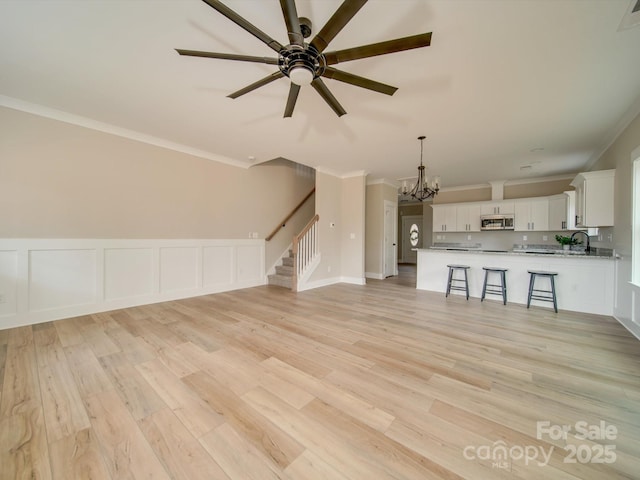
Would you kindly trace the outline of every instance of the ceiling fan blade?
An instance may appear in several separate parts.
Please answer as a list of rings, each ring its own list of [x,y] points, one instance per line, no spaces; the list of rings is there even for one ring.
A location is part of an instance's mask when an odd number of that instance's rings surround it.
[[[331,67],[326,67],[324,72],[321,76],[364,88],[388,95],[392,95],[397,91],[397,87],[395,87],[349,73],[335,69]]]
[[[328,65],[333,65],[342,62],[365,58],[429,46],[431,42],[432,32],[412,36],[347,49],[325,53],[326,61]]]
[[[300,89],[300,86],[293,83],[291,83],[287,103],[285,109],[284,118],[291,117],[297,100]]]
[[[304,38],[302,34],[295,3],[295,0],[280,0],[281,7],[287,28],[290,45],[293,44],[303,46]]]
[[[273,65],[278,65],[278,58],[273,58],[252,56],[221,53],[201,51],[180,49],[174,49],[181,55],[186,56],[201,57],[219,59],[233,60],[249,62],[262,63]]]
[[[271,82],[283,77],[284,75],[281,71],[277,71],[272,74],[237,91],[228,95],[228,97],[234,99],[239,97]]]
[[[345,0],[322,28],[315,36],[310,44],[320,52],[323,52],[328,45],[342,29],[368,0]]]
[[[281,44],[262,31],[222,3],[217,0],[202,0],[217,11],[260,40],[276,52],[279,52],[283,47]]]
[[[322,81],[321,78],[317,77],[312,81],[311,85],[329,105],[339,117],[347,113],[344,109]]]

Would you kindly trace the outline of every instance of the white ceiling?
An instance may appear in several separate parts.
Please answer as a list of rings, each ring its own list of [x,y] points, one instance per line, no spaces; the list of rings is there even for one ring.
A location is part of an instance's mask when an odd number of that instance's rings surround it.
[[[430,31],[434,32],[431,47],[338,64],[337,68],[400,88],[392,97],[331,80],[324,81],[348,113],[339,119],[312,88],[302,88],[292,119],[282,119],[288,92],[288,78],[279,80],[234,100],[225,96],[277,70],[276,66],[180,56],[173,49],[179,48],[273,57],[274,51],[199,0],[80,1],[1,0],[0,5],[0,103],[88,124],[93,121],[119,128],[122,132],[214,158],[249,164],[281,157],[340,175],[366,170],[372,178],[398,179],[415,175],[420,153],[419,135],[426,135],[424,158],[429,174],[440,174],[443,187],[478,184],[493,180],[551,176],[579,172],[599,156],[619,132],[640,110],[640,27],[619,29],[633,0],[370,0],[325,50],[342,49]],[[224,0],[225,4],[284,45],[289,41],[278,0]],[[312,19],[316,33],[340,4],[342,0],[297,0],[298,14]]]

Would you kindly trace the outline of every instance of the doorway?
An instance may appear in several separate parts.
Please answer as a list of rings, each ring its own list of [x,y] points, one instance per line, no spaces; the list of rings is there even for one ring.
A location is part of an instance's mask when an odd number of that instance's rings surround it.
[[[404,263],[417,264],[417,252],[413,249],[422,248],[423,242],[423,217],[416,215],[402,216],[402,235],[402,257],[401,262]]]
[[[383,267],[383,277],[385,278],[396,275],[398,274],[397,267],[397,215],[398,207],[396,203],[385,200],[384,203],[384,222]]]

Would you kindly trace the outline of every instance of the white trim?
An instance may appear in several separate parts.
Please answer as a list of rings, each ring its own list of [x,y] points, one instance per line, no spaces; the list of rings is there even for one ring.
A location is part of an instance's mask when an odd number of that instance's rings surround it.
[[[356,170],[358,171],[354,171],[339,175],[339,178],[344,179],[356,177],[364,177],[368,174],[366,170]]]
[[[393,181],[386,178],[381,178],[377,179],[371,179],[373,180],[368,179],[366,184],[367,186],[372,185],[384,184],[393,188],[396,189],[400,188],[399,184]]]
[[[341,283],[341,277],[331,277],[333,278],[322,279],[311,282],[308,282],[298,288],[298,292],[302,292],[304,291],[322,287],[332,285],[337,283]]]
[[[106,123],[86,117],[6,96],[0,94],[0,105],[9,108],[20,111],[102,132],[183,153],[229,165],[242,168],[249,168],[253,163],[240,161],[185,145],[136,131]]]
[[[298,289],[298,293],[301,292],[318,288],[336,284],[340,283],[344,283],[358,285],[366,285],[366,279],[363,277],[347,277],[341,276],[339,277],[333,277],[325,279],[322,279],[311,282],[306,283],[305,285]]]
[[[365,278],[368,278],[380,280],[384,280],[384,275],[380,273],[369,272],[365,272]]]

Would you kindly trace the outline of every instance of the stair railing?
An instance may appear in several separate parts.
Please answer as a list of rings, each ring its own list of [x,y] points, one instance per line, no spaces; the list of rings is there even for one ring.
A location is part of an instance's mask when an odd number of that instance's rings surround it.
[[[266,241],[270,241],[278,232],[282,228],[286,227],[286,222],[290,220],[293,216],[305,203],[315,192],[315,186],[299,203],[278,225],[265,239]]]
[[[292,250],[294,261],[292,284],[293,291],[297,291],[298,287],[298,281],[304,274],[307,268],[318,255],[318,229],[319,215],[316,214],[298,235],[293,236]]]

